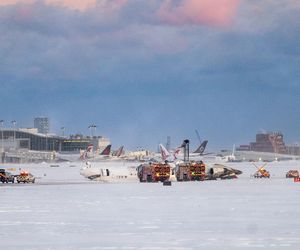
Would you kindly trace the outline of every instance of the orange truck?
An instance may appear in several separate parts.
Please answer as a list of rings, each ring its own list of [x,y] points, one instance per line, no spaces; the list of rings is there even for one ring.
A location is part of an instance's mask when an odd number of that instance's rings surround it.
[[[201,161],[197,162],[187,162],[177,165],[175,172],[177,181],[201,181],[205,180],[206,175],[205,170],[206,172],[206,167],[204,163]]]
[[[270,173],[266,170],[263,168],[261,168],[257,170],[254,175],[254,178],[270,178]]]
[[[23,171],[19,173],[21,174],[17,176],[17,182],[20,183],[20,182],[27,183],[35,183],[35,177],[30,173],[26,171]]]
[[[141,183],[142,182],[160,182],[169,181],[171,172],[171,168],[169,164],[165,163],[148,163],[144,164],[141,164],[137,169],[138,177]]]

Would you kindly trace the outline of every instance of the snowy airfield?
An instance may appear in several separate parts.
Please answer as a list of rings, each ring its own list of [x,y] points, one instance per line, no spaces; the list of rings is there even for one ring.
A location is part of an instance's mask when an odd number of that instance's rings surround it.
[[[16,174],[21,169],[28,170],[38,177],[35,184],[0,184],[1,199],[0,208],[0,229],[1,249],[11,250],[16,249],[60,249],[84,249],[88,250],[107,249],[212,249],[300,249],[300,184],[285,178],[285,173],[291,169],[300,169],[300,162],[269,162],[266,168],[271,174],[271,179],[253,179],[249,177],[257,169],[249,162],[224,164],[243,171],[238,179],[198,182],[172,183],[172,186],[164,186],[160,183],[101,183],[88,180],[78,173],[85,163],[69,163],[59,164],[59,167],[50,167],[50,164],[27,165],[1,165],[1,168],[16,168]],[[105,167],[126,168],[125,163],[105,163]]]

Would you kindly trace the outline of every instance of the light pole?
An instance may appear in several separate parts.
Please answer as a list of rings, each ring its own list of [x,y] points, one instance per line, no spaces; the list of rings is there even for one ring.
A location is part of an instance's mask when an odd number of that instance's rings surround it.
[[[93,139],[94,133],[92,133],[96,130],[97,126],[94,124],[93,124],[88,127],[90,130],[91,136]]]
[[[3,126],[4,120],[0,120],[1,130],[1,146],[2,152],[4,152],[3,143]]]
[[[15,132],[16,125],[16,121],[15,120],[11,121],[11,122],[14,129],[14,140],[15,142],[16,134],[16,130]]]
[[[14,146],[15,151],[17,147],[16,144],[15,140],[16,138],[16,121],[14,120],[12,121],[11,122],[13,127],[14,133],[13,141],[14,145]]]
[[[66,127],[61,127],[62,138],[63,136],[64,138],[65,128]]]

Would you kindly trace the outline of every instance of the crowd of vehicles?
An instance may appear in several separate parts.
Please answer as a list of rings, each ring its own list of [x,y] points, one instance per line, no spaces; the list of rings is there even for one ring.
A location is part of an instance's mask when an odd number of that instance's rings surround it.
[[[120,158],[124,152],[123,147],[120,148],[110,156],[111,145],[108,145],[97,158],[103,161],[87,161],[84,167],[80,170],[80,174],[89,179],[105,182],[125,182],[129,181],[150,182],[183,182],[204,181],[222,179],[220,180],[231,179],[237,179],[243,172],[240,170],[218,163],[213,163],[207,164],[203,162],[205,148],[207,144],[206,140],[202,142],[196,151],[190,155],[189,152],[189,140],[185,139],[181,146],[171,153],[160,143],[161,157],[155,157],[147,161],[135,160],[137,161],[129,161],[124,158],[124,162],[132,164],[118,169],[105,166],[105,161],[114,164],[120,163]],[[5,183],[35,183],[35,177],[27,171],[22,171],[18,174],[12,174],[4,169],[0,169],[0,182]],[[256,172],[250,176],[256,178],[271,178],[271,173],[265,169],[267,163],[260,167],[252,163],[256,167]],[[286,178],[299,178],[299,174],[298,170],[289,170],[286,174]],[[82,159],[88,159],[94,150],[91,144],[84,153]],[[51,164],[51,168],[60,166]],[[112,157],[117,157],[113,161]],[[99,163],[100,167],[95,165]],[[96,159],[93,155],[92,159]]]
[[[96,180],[106,182],[114,182],[120,178],[116,176],[122,176],[123,181],[132,180],[143,182],[157,182],[176,181],[180,182],[193,181],[201,181],[223,179],[236,179],[238,175],[242,174],[242,171],[219,164],[214,164],[211,166],[206,165],[203,161],[185,161],[187,162],[180,161],[175,164],[176,163],[163,162],[152,162],[142,163],[135,167],[133,166],[129,167],[121,166],[118,170],[122,169],[122,175],[114,168],[106,168],[98,167],[93,163],[89,162],[81,169],[80,174],[91,180]]]
[[[18,183],[35,183],[35,178],[32,174],[27,171],[22,171],[18,174],[14,175],[13,174],[9,172],[4,169],[0,169],[0,181],[3,183],[15,183],[15,181]]]

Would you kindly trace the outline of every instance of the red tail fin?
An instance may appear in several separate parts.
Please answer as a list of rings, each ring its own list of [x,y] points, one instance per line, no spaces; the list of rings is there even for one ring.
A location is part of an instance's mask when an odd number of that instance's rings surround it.
[[[116,156],[119,157],[123,154],[123,152],[124,146],[121,146],[116,153]]]
[[[111,145],[108,145],[101,153],[100,155],[110,155],[111,147]]]

